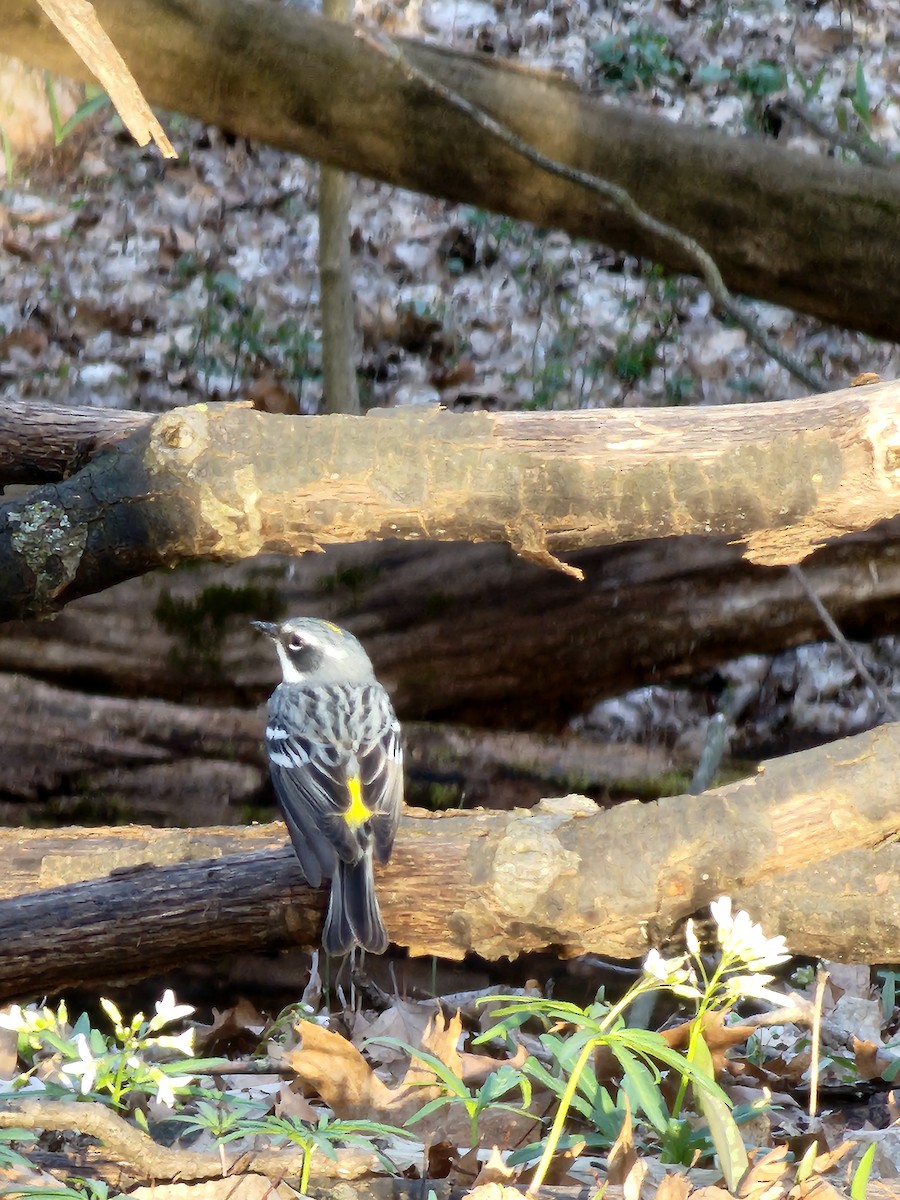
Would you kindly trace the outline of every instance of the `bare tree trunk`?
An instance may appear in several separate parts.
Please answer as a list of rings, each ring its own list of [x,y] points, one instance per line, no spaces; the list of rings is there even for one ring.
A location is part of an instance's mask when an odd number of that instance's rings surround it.
[[[349,237],[349,224],[351,184],[349,176],[335,168],[323,166],[320,171],[319,196],[319,264],[322,337],[324,412],[358,414],[360,406],[356,373],[356,345]]]
[[[350,218],[351,186],[349,176],[337,169],[324,165],[320,168],[319,201],[319,269],[322,318],[324,407],[326,412],[359,414],[360,406],[356,374],[356,345],[350,250]],[[346,0],[323,0],[323,15],[332,21],[349,22],[352,16],[352,4]]]

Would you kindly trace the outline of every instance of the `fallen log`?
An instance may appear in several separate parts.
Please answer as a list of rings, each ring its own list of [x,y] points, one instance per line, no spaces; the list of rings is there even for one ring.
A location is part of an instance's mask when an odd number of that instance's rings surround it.
[[[552,413],[456,414],[433,410],[374,411],[364,419],[334,415],[296,419],[257,413],[242,405],[199,405],[167,412],[60,484],[50,484],[0,507],[0,621],[55,612],[73,600],[158,567],[204,559],[230,562],[272,552],[303,554],[337,543],[399,539],[507,543],[521,558],[581,580],[584,572],[559,557],[594,547],[672,535],[741,538],[746,559],[767,567],[798,562],[828,540],[897,515],[900,489],[893,464],[898,423],[897,385],[886,384],[794,401],[749,407]]]
[[[453,812],[437,817],[411,809],[404,816],[392,859],[378,875],[379,896],[392,939],[415,955],[433,954],[456,959],[471,951],[490,959],[553,947],[563,957],[592,952],[619,958],[633,958],[674,935],[682,921],[725,892],[774,933],[783,933],[792,952],[857,961],[883,961],[895,958],[900,899],[892,883],[900,866],[900,848],[889,843],[900,834],[900,726],[893,725],[769,763],[752,778],[697,796],[676,796],[647,805],[634,801],[603,812],[580,796],[542,802],[533,810]],[[8,897],[0,902],[0,999],[49,992],[68,985],[156,973],[182,960],[231,950],[317,943],[324,897],[305,886],[290,850],[272,850],[279,827],[156,833],[149,830],[0,831]],[[147,866],[161,854],[167,865]]]
[[[0,675],[0,727],[3,731],[3,754],[0,758],[0,825],[42,826],[63,821],[97,825],[126,822],[170,826],[223,826],[244,823],[253,815],[266,820],[276,813],[263,748],[264,711],[87,695],[58,688],[27,677]],[[527,807],[551,789],[578,787],[592,795],[658,795],[679,768],[688,778],[695,764],[662,749],[589,739],[485,731],[405,722],[404,737],[408,802],[430,808],[472,806],[488,802],[494,807]]]
[[[0,780],[26,772],[26,784],[0,788],[0,800],[58,795],[71,815],[82,773],[89,772],[93,796],[123,788],[124,801],[141,789],[123,773],[143,770],[149,801],[170,764],[184,759],[195,803],[220,809],[203,818],[226,824],[220,798],[251,802],[243,765],[259,766],[255,745],[245,754],[234,713],[261,705],[276,681],[276,664],[248,621],[306,613],[345,624],[362,639],[405,722],[438,720],[480,728],[559,731],[598,700],[647,684],[696,675],[744,653],[773,653],[827,636],[802,588],[786,569],[753,567],[728,540],[693,536],[596,549],[572,557],[585,576],[581,583],[518,560],[504,546],[389,543],[334,547],[301,561],[270,556],[227,567],[211,564],[155,573],[75,601],[53,619],[0,623],[0,671],[56,683],[59,695],[0,678],[0,727],[17,733],[0,758]],[[803,563],[808,580],[847,636],[866,640],[897,630],[900,618],[900,520],[822,548]],[[179,711],[140,707],[148,700],[167,700]],[[46,732],[51,730],[60,768],[46,752]],[[189,767],[199,759],[210,765],[206,797],[203,772]],[[68,793],[55,783],[68,763]]]
[[[655,259],[676,270],[693,269],[683,253],[666,240],[638,229],[626,215],[585,188],[541,170],[388,59],[374,38],[296,7],[261,5],[245,0],[96,0],[97,15],[149,100],[167,109],[193,115],[232,131],[387,183],[490,209]],[[566,80],[490,58],[397,39],[410,64],[488,113],[547,155],[624,187],[648,213],[693,237],[713,256],[729,288],[882,337],[900,338],[900,250],[896,237],[900,184],[895,172],[790,152],[771,140],[732,137],[637,113],[580,94]],[[0,9],[0,46],[34,65],[80,79],[89,78],[83,64],[32,0],[8,0]]]

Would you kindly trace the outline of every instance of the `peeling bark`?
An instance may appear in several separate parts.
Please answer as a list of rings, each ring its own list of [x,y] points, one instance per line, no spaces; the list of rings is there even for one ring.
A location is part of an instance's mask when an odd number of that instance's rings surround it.
[[[900,506],[898,385],[887,384],[776,404],[721,408],[462,415],[439,411],[374,411],[363,419],[338,415],[299,419],[258,413],[241,404],[203,405],[168,412],[62,483],[46,486],[0,508],[0,621],[55,611],[72,600],[157,567],[202,559],[228,562],[270,552],[301,554],[335,543],[387,539],[505,541],[522,557],[582,579],[583,573],[560,557],[589,547],[691,533],[742,538],[749,561],[772,566],[799,561],[828,539],[893,516]]]

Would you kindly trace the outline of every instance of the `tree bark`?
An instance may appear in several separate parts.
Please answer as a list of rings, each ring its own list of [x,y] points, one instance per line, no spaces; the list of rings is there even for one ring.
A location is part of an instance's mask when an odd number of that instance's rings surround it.
[[[588,190],[540,170],[388,60],[372,39],[304,11],[235,0],[184,0],[176,6],[156,0],[96,0],[97,14],[151,102],[332,165],[401,186],[501,212],[653,258],[676,270],[693,269],[681,251],[635,228],[630,220]],[[900,337],[900,251],[896,234],[900,205],[900,180],[894,172],[801,155],[769,142],[730,137],[638,114],[583,96],[557,77],[402,39],[398,43],[412,64],[496,118],[545,154],[625,187],[643,209],[693,237],[713,256],[730,288],[885,338]],[[33,64],[83,80],[85,67],[31,0],[13,0],[0,8],[0,43]]]
[[[746,559],[768,566],[797,562],[828,539],[896,515],[900,503],[900,480],[895,467],[899,385],[887,384],[779,404],[721,408],[459,415],[436,410],[372,412],[364,419],[336,415],[297,419],[257,413],[240,404],[175,409],[145,426],[61,484],[46,486],[0,508],[0,621],[53,612],[77,598],[153,569],[199,559],[232,561],[270,552],[301,554],[334,543],[392,538],[507,542],[523,558],[581,579],[584,573],[557,557],[594,546],[693,533],[743,539]]]
[[[435,954],[454,959],[473,951],[488,959],[555,947],[564,957],[591,952],[629,959],[672,937],[683,920],[725,892],[774,933],[784,933],[792,952],[860,961],[893,961],[900,915],[900,897],[892,884],[900,863],[900,848],[890,842],[900,834],[900,726],[884,726],[861,736],[771,762],[754,777],[698,796],[669,797],[650,806],[634,801],[603,812],[581,797],[544,801],[528,813],[454,812],[437,817],[410,809],[403,818],[391,862],[379,872],[378,889],[390,936],[414,955]],[[108,978],[152,974],[186,958],[245,948],[317,943],[324,895],[306,887],[290,849],[271,851],[279,827],[160,834],[146,829],[0,832],[7,898],[0,902],[0,1000]],[[214,845],[225,857],[150,867],[146,862],[208,855]],[[62,878],[86,880],[35,891]]]
[[[23,485],[59,481],[78,471],[99,453],[153,420],[153,414],[92,408],[59,406],[52,404],[5,401],[0,411],[0,488],[10,484]]]

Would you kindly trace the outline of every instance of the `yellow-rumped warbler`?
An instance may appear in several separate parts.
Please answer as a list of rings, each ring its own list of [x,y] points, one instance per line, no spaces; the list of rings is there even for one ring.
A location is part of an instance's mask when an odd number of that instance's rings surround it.
[[[374,889],[372,852],[382,863],[389,858],[402,807],[403,785],[400,727],[387,692],[376,679],[368,656],[354,635],[329,622],[313,618],[294,618],[278,624],[254,621],[253,625],[274,640],[284,676],[269,700],[266,736],[269,764],[275,793],[303,872],[313,887],[330,878],[332,883],[322,945],[331,955],[344,955],[356,945],[379,954],[389,945]]]

